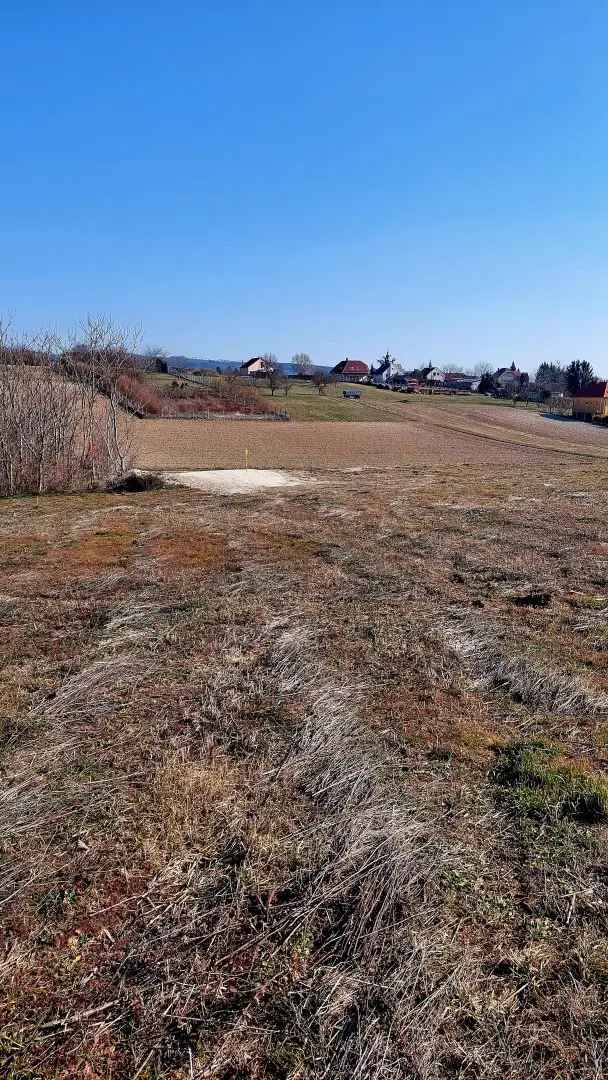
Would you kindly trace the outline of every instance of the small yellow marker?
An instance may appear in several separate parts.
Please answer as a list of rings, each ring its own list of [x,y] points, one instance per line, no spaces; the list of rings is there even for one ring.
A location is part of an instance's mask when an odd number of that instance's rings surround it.
[[[245,449],[245,468],[248,468],[248,464],[249,450],[247,449]]]

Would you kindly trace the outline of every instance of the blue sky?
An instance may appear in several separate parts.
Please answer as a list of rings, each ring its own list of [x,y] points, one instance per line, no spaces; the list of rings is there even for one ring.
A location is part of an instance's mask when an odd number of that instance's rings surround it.
[[[389,348],[404,363],[516,364],[531,370],[542,360],[587,359],[608,376],[608,7],[598,2],[395,2],[241,2],[85,4],[5,0],[2,10],[0,221],[2,228],[0,311],[21,331],[51,326],[65,333],[86,313],[109,312],[119,323],[142,326],[144,343],[162,345],[171,352],[236,360],[271,350],[284,361],[304,349],[319,363],[334,363],[346,355],[371,360]]]

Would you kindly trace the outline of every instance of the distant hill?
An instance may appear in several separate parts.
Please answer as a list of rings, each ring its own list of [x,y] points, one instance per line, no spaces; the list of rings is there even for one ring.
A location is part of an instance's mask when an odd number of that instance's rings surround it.
[[[221,359],[200,358],[196,358],[180,355],[171,355],[167,359],[170,368],[185,367],[194,369],[207,368],[214,370],[219,367],[223,370],[238,370],[240,366],[240,362],[232,362]]]
[[[218,366],[222,371],[239,370],[242,362],[226,361],[222,359],[199,358],[195,358],[182,355],[172,355],[166,358],[170,368],[187,368],[198,369],[205,368],[215,370]],[[279,365],[282,372],[287,375],[295,375],[297,372],[296,366],[291,363],[284,363]],[[314,365],[315,370],[326,372],[332,369],[328,367],[320,365]]]

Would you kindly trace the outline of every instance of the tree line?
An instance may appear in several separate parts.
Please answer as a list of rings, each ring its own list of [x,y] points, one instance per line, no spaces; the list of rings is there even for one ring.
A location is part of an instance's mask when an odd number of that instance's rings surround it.
[[[568,394],[573,395],[594,381],[595,377],[593,366],[587,361],[577,360],[564,367],[557,363],[551,362],[544,362],[539,365],[534,382],[535,389],[541,391],[547,396],[555,394]],[[479,393],[491,393],[497,390],[495,375],[486,369],[481,376],[479,387]],[[524,393],[529,382],[528,376],[523,372],[519,390]]]
[[[556,363],[543,362],[539,367],[536,376],[536,384],[551,393],[568,393],[572,395],[578,392],[584,387],[594,381],[595,375],[592,365],[587,361],[577,360],[564,367]]]

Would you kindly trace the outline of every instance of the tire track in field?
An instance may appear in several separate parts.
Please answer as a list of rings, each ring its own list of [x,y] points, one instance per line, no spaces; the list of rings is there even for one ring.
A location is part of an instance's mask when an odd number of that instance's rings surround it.
[[[519,439],[502,436],[491,430],[484,429],[484,424],[476,422],[477,429],[448,421],[441,422],[436,418],[421,417],[419,412],[413,416],[408,416],[389,406],[381,406],[375,403],[366,402],[367,407],[398,416],[403,421],[448,430],[471,437],[490,441],[523,449],[537,449],[541,451],[600,460],[608,460],[608,450],[583,449],[582,444],[556,443],[542,437],[522,432]],[[433,407],[440,412],[440,407]]]

